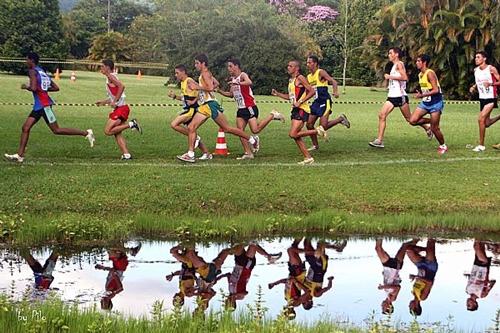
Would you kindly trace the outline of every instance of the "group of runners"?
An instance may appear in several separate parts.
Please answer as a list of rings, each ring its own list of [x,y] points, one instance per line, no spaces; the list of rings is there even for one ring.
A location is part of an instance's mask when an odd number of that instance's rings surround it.
[[[187,152],[176,157],[181,161],[193,163],[197,160],[211,160],[212,155],[197,133],[199,128],[210,118],[225,132],[240,137],[244,153],[238,160],[253,159],[260,148],[259,133],[274,120],[285,122],[284,115],[275,110],[259,121],[259,112],[252,90],[252,81],[249,75],[243,71],[239,59],[227,60],[227,68],[230,75],[228,82],[229,90],[224,90],[209,69],[208,57],[203,53],[194,58],[195,69],[201,74],[197,81],[191,78],[185,65],[175,66],[175,76],[181,87],[181,96],[169,90],[168,96],[183,103],[183,110],[171,123],[171,128],[187,137]],[[329,92],[329,84],[333,87],[333,97],[339,97],[337,83],[324,69],[319,68],[318,56],[309,55],[306,63],[309,73],[306,77],[301,74],[301,63],[297,60],[289,61],[287,68],[289,76],[288,90],[285,94],[272,88],[271,95],[290,101],[292,105],[289,135],[295,142],[304,158],[299,164],[306,165],[314,162],[311,152],[319,148],[318,136],[327,139],[327,131],[338,124],[350,129],[350,123],[346,115],[342,114],[333,120],[329,119],[332,109],[332,98]],[[429,66],[431,58],[425,54],[417,57],[416,66],[419,71],[419,88],[414,98],[422,99],[415,111],[411,113],[406,86],[408,79],[404,64],[400,59],[402,51],[396,47],[388,50],[388,57],[393,66],[385,78],[388,82],[388,97],[379,113],[378,136],[368,144],[376,148],[383,148],[387,117],[398,106],[406,120],[411,126],[421,126],[429,139],[436,138],[439,144],[438,153],[443,154],[449,151],[440,127],[440,121],[444,106],[443,94],[436,74]],[[30,84],[23,84],[20,88],[33,92],[34,106],[23,126],[20,143],[17,153],[3,155],[8,161],[23,162],[30,130],[42,117],[55,135],[77,135],[85,137],[92,147],[96,141],[92,129],[83,130],[68,128],[60,128],[52,109],[53,102],[48,93],[58,91],[59,87],[39,65],[39,55],[30,52],[27,56]],[[113,109],[105,126],[104,133],[114,137],[125,161],[132,158],[122,132],[131,129],[143,133],[137,119],[128,120],[130,109],[125,102],[124,84],[117,77],[113,61],[103,60],[100,71],[106,78],[107,98],[96,102],[98,106],[109,106]],[[480,103],[479,128],[479,143],[472,151],[481,152],[485,150],[485,130],[500,119],[500,114],[492,118],[491,113],[494,108],[498,108],[497,88],[500,84],[500,76],[496,68],[488,64],[486,52],[480,51],[475,54],[475,84],[471,88],[471,92],[478,90]],[[215,95],[216,91],[224,96],[234,98],[237,105],[236,128],[230,125]],[[311,136],[312,146],[308,149],[302,139]],[[195,158],[195,149],[201,149],[202,156]],[[252,134],[245,131],[248,125]],[[500,149],[500,144],[492,146]]]

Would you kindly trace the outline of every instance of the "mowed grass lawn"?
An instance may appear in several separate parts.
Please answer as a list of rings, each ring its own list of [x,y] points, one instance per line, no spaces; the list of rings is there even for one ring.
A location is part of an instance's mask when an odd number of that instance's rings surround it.
[[[295,164],[302,158],[294,142],[288,137],[289,122],[289,105],[261,103],[259,107],[261,115],[267,115],[273,107],[287,115],[287,123],[273,122],[260,134],[261,150],[253,161],[235,161],[242,151],[239,139],[228,135],[227,140],[231,155],[187,166],[176,160],[174,156],[186,152],[187,139],[169,128],[170,121],[179,112],[179,107],[133,107],[131,115],[139,120],[145,130],[143,135],[130,131],[125,134],[135,160],[128,162],[119,161],[120,153],[112,137],[104,137],[103,130],[110,108],[55,106],[54,111],[62,127],[93,128],[97,136],[96,146],[92,149],[82,137],[55,137],[41,120],[32,131],[24,165],[0,162],[0,211],[7,215],[22,214],[30,218],[51,218],[66,214],[134,219],[139,216],[168,220],[168,228],[172,228],[177,220],[226,219],[239,216],[260,217],[282,214],[323,218],[338,214],[348,221],[361,216],[363,220],[412,216],[418,221],[435,221],[447,216],[468,222],[470,229],[480,229],[483,218],[495,222],[499,231],[500,182],[499,175],[500,152],[489,147],[500,140],[500,123],[487,130],[487,151],[478,155],[465,147],[469,144],[476,144],[478,135],[477,122],[478,105],[447,105],[442,118],[442,129],[449,146],[449,153],[443,157],[436,153],[437,141],[428,141],[422,129],[408,126],[397,109],[389,118],[385,142],[386,148],[382,150],[371,148],[366,144],[376,136],[378,111],[386,96],[384,91],[372,91],[367,88],[348,87],[347,94],[341,96],[341,101],[375,101],[381,104],[338,104],[334,106],[334,116],[344,112],[353,124],[349,130],[339,125],[329,132],[330,142],[320,142],[322,148],[314,154],[316,165],[303,167]],[[30,111],[30,106],[6,106],[1,103],[33,101],[30,93],[19,89],[20,84],[27,81],[26,77],[1,74],[0,92],[1,134],[0,153],[14,153],[17,149],[21,126]],[[67,70],[59,83],[62,91],[51,94],[58,103],[91,103],[105,97],[105,78],[97,73],[79,72],[76,83],[70,83]],[[166,79],[159,77],[143,77],[141,81],[132,75],[122,75],[128,103],[174,103],[166,94],[170,88],[162,86]],[[199,133],[212,151],[215,146],[217,127],[209,120]],[[230,122],[235,125],[235,104],[224,98],[223,107]],[[272,97],[257,96],[257,100],[278,100]]]

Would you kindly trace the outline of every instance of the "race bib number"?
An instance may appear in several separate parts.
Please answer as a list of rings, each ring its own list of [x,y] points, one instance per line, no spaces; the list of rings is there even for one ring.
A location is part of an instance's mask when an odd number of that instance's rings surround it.
[[[425,96],[427,97],[423,97],[422,100],[424,102],[430,102],[432,98],[432,96]],[[422,89],[422,93],[428,93],[429,91],[429,89]]]
[[[41,89],[44,91],[48,91],[51,85],[51,80],[49,76],[47,74],[43,72],[39,72],[40,77],[40,81]]]

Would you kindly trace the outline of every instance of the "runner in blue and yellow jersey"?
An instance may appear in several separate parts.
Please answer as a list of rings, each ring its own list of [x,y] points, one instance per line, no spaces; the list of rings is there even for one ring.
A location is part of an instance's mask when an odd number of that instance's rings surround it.
[[[19,147],[17,153],[12,155],[4,154],[5,158],[10,161],[22,163],[24,160],[24,156],[30,133],[31,128],[42,118],[54,134],[59,135],[77,135],[85,137],[90,143],[90,146],[93,147],[95,139],[92,129],[85,130],[87,131],[71,128],[60,128],[58,124],[54,113],[52,109],[53,102],[48,93],[59,91],[59,87],[39,65],[39,55],[31,51],[27,56],[26,63],[28,68],[29,84],[22,84],[21,89],[27,90],[33,92],[34,102],[33,109],[23,125]]]
[[[314,55],[310,55],[307,59],[306,65],[310,73],[308,74],[307,79],[309,83],[315,91],[315,98],[310,107],[312,110],[306,125],[309,130],[314,129],[317,119],[320,118],[320,126],[322,130],[326,131],[338,124],[341,124],[350,129],[350,123],[346,116],[342,114],[337,118],[333,120],[329,120],[329,116],[332,111],[332,100],[328,90],[328,84],[332,85],[333,89],[333,94],[335,98],[339,98],[337,81],[330,76],[325,70],[319,68],[319,61],[318,57]],[[319,146],[317,135],[311,135],[312,144],[313,144],[309,151],[316,150],[320,147]]]

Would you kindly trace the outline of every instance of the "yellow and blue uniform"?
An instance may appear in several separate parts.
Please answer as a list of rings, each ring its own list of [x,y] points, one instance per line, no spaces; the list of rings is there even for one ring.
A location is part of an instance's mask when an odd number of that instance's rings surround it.
[[[198,100],[200,105],[198,111],[202,114],[215,120],[218,116],[223,110],[221,106],[215,98],[214,92],[209,92],[202,90],[199,91]],[[205,86],[203,78],[201,74],[199,77],[199,86]]]
[[[444,107],[444,103],[440,85],[436,75],[436,78],[439,92],[430,96],[427,96],[423,98],[418,107],[430,113],[437,112],[442,112]],[[429,73],[436,73],[432,70],[428,69],[424,72],[419,72],[419,82],[420,88],[422,93],[430,92],[432,90],[432,86],[430,82],[428,77]]]
[[[197,102],[191,105],[186,102],[198,99],[198,91],[189,89],[188,85],[188,81],[193,79],[189,77],[182,81],[181,82],[181,90],[183,106],[183,111],[179,115],[185,115],[190,118],[183,124],[188,125],[191,121],[193,116],[198,110],[199,106]]]
[[[308,74],[307,79],[310,85],[314,88],[315,92],[315,99],[311,105],[311,114],[317,116],[321,117],[327,115],[331,112],[331,108],[332,102],[331,97],[328,91],[328,81],[322,81],[320,74],[320,70],[319,68],[313,73]]]

